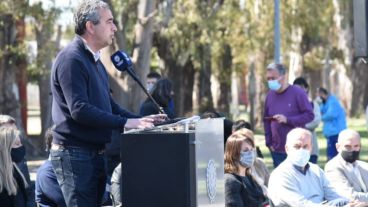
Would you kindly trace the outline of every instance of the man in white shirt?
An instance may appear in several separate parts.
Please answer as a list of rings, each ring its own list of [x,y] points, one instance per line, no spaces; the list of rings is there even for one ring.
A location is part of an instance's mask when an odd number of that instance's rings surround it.
[[[338,140],[336,146],[338,153],[338,155],[332,159],[326,164],[325,169],[326,176],[337,191],[353,199],[361,201],[368,202],[368,163],[358,160],[361,148],[361,144],[360,137],[359,133],[350,129],[346,129],[339,133]]]
[[[346,205],[351,206],[355,206],[355,203],[349,203],[349,200],[335,191],[327,179],[322,169],[318,165],[308,162],[311,150],[311,141],[312,135],[308,130],[300,128],[295,128],[288,133],[285,147],[287,155],[287,159],[278,166],[271,174],[269,182],[269,197],[275,206],[308,207],[320,206],[324,205],[331,206],[342,206]]]

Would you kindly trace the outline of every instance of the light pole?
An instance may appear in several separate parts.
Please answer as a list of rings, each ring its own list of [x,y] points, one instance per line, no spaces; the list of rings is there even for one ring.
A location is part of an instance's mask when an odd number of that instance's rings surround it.
[[[280,9],[279,0],[274,0],[274,62],[276,63],[280,63],[280,26]]]

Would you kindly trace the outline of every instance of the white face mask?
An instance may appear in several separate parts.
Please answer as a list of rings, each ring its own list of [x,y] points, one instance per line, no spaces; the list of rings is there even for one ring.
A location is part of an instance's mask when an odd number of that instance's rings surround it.
[[[305,167],[308,162],[310,158],[310,154],[309,150],[305,149],[301,148],[303,149],[294,149],[288,152],[288,154],[287,159],[293,164],[300,167]]]
[[[151,92],[154,86],[154,83],[147,83],[147,88],[148,92]]]

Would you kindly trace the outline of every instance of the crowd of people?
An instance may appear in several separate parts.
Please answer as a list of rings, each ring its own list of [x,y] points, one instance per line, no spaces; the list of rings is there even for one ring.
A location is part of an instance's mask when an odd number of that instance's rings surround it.
[[[115,206],[122,206],[121,195],[121,166],[119,154],[119,140],[124,130],[149,128],[170,118],[175,118],[172,82],[154,72],[147,75],[147,89],[159,106],[147,98],[142,104],[138,115],[122,108],[113,100],[106,70],[100,59],[100,50],[113,42],[114,34],[117,30],[111,10],[106,2],[98,0],[87,0],[81,2],[74,15],[76,36],[70,44],[60,51],[53,65],[51,76],[51,89],[53,98],[52,115],[54,125],[46,134],[46,146],[49,156],[46,162],[38,169],[34,192],[32,188],[27,167],[24,163],[25,148],[22,144],[20,132],[13,117],[0,115],[0,206],[10,206],[23,207],[35,200],[39,206],[60,206],[97,207],[110,202]],[[270,173],[263,159],[262,153],[257,146],[252,126],[244,120],[232,121],[224,118],[224,138],[225,206],[233,207],[289,206],[293,207],[314,206],[368,206],[368,163],[358,160],[361,149],[360,133],[347,128],[344,110],[337,98],[323,88],[318,88],[315,101],[308,97],[310,86],[304,78],[299,77],[290,85],[286,76],[287,70],[284,65],[273,63],[267,66],[266,75],[269,90],[265,99],[263,120],[265,144],[270,151],[273,162],[274,170]],[[327,154],[328,162],[323,170],[317,165],[319,152],[315,128],[323,121],[323,133],[327,141]],[[219,112],[206,112],[201,118],[223,117]],[[160,114],[161,109],[167,114]]]

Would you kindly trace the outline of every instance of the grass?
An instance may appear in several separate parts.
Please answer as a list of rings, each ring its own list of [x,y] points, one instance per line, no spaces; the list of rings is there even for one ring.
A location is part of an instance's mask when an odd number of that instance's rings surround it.
[[[360,156],[360,160],[362,160],[368,162],[368,134],[367,129],[366,122],[364,118],[351,118],[347,120],[348,124],[348,128],[355,130],[359,132],[361,136],[361,147],[362,145]],[[323,136],[322,131],[322,127],[323,123],[321,123],[319,127],[316,130],[318,138],[319,150],[318,165],[323,169],[325,165],[327,160],[326,155],[326,138]],[[262,154],[263,152],[265,162],[268,168],[271,170],[273,169],[272,159],[269,151],[265,144],[263,131],[257,130],[256,131],[256,144],[261,148]]]

